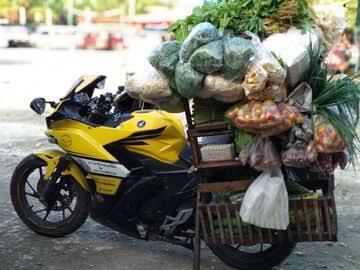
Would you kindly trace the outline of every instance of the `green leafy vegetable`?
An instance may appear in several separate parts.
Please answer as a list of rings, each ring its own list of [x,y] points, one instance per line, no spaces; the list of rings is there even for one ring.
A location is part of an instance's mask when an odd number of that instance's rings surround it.
[[[199,23],[204,22],[209,22],[215,25],[219,31],[227,30],[238,36],[246,31],[250,31],[260,36],[265,35],[265,29],[269,32],[281,32],[285,31],[291,26],[302,27],[307,24],[312,24],[312,18],[308,11],[307,0],[239,0],[235,1],[229,0],[222,0],[217,3],[207,2],[201,7],[194,8],[192,15],[176,22],[169,27],[168,31],[175,33],[177,40],[182,41],[185,39],[193,27]]]

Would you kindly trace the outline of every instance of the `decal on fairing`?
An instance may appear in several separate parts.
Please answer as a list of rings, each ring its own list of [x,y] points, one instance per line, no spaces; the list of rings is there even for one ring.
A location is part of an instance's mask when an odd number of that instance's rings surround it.
[[[123,178],[127,177],[130,173],[130,172],[126,167],[119,163],[112,163],[96,160],[85,158],[75,157],[77,156],[72,156],[75,161],[85,170],[90,173],[116,177]]]

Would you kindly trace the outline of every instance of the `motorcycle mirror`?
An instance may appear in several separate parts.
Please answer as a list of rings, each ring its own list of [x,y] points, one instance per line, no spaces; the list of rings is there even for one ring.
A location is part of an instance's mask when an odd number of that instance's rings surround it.
[[[46,104],[46,102],[44,98],[35,98],[32,102],[31,101],[30,108],[36,112],[37,113],[41,115],[45,110]]]

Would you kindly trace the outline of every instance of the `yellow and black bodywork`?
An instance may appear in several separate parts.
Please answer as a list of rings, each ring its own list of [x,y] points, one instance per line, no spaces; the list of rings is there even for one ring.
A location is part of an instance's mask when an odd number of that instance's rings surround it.
[[[104,224],[118,229],[125,226],[129,235],[129,226],[132,227],[133,236],[138,236],[134,226],[140,220],[142,224],[163,221],[167,215],[173,215],[181,204],[186,203],[192,207],[193,197],[189,202],[189,193],[192,197],[195,183],[193,179],[189,178],[187,172],[190,166],[190,162],[179,157],[182,152],[187,149],[186,139],[181,121],[175,116],[167,112],[156,110],[139,110],[124,114],[117,114],[112,117],[110,122],[99,124],[91,122],[82,115],[80,107],[73,100],[76,93],[84,92],[91,97],[93,93],[94,79],[87,84],[82,82],[74,87],[55,107],[52,113],[46,117],[48,129],[46,133],[50,141],[56,144],[62,149],[38,151],[34,154],[47,163],[47,170],[44,176],[45,180],[49,179],[58,165],[60,160],[66,156],[69,163],[63,174],[72,176],[81,186],[85,190],[92,194],[92,202],[90,208],[90,214],[92,218]]]
[[[90,172],[86,177],[94,180],[96,184],[96,189],[99,193],[113,195],[116,193],[122,179],[128,176],[130,171],[125,164],[120,164],[116,157],[110,152],[112,147],[124,147],[131,152],[150,157],[161,162],[171,164],[176,163],[179,159],[179,154],[186,146],[186,141],[182,125],[178,118],[166,112],[156,110],[134,111],[129,120],[121,123],[118,127],[96,126],[92,126],[75,120],[67,119],[52,122],[50,129],[46,131],[46,135],[51,138],[67,153],[74,157],[75,161],[86,166],[96,165],[96,161],[106,164],[111,167],[120,169],[118,173],[107,172],[105,167],[101,170]],[[59,156],[65,154],[60,151],[53,151],[50,156],[52,157],[52,162],[56,162]],[[44,153],[36,153],[37,156],[49,162]],[[76,178],[85,189],[86,184],[78,175]],[[45,178],[50,176],[53,167],[49,166]],[[72,164],[70,169],[77,170],[76,164]]]

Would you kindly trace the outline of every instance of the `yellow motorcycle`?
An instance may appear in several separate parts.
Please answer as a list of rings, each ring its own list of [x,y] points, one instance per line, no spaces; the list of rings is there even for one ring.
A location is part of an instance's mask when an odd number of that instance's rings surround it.
[[[167,241],[193,250],[197,181],[188,174],[191,163],[191,152],[187,144],[183,126],[181,122],[176,116],[166,112],[152,109],[145,109],[147,105],[128,96],[125,89],[121,87],[116,95],[108,93],[93,97],[95,89],[104,87],[105,76],[82,76],[59,102],[49,102],[42,98],[33,99],[30,107],[39,114],[43,114],[47,103],[54,109],[46,118],[48,141],[54,144],[54,148],[36,151],[21,161],[14,171],[11,182],[11,197],[15,210],[24,223],[36,233],[50,237],[62,237],[75,231],[84,223],[90,213],[92,219],[115,230],[139,239]],[[279,263],[291,253],[294,245],[286,242],[269,245],[265,250],[261,244],[261,250],[241,250],[239,246],[210,246],[211,250],[224,262],[238,269],[266,269]]]

